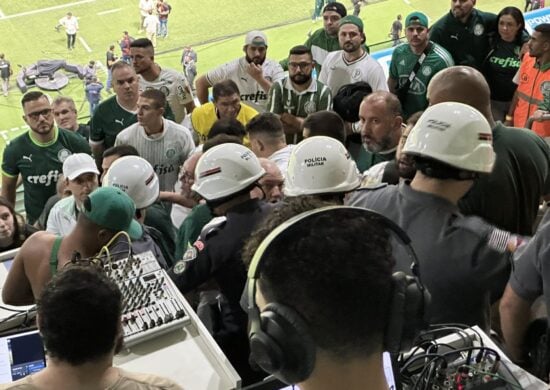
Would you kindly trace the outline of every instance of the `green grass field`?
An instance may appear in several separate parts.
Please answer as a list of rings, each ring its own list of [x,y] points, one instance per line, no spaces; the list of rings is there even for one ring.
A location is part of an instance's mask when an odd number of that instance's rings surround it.
[[[0,154],[4,147],[5,142],[24,131],[19,102],[22,95],[15,85],[15,77],[19,70],[16,64],[27,65],[41,59],[65,59],[70,63],[86,64],[91,59],[104,63],[106,50],[119,39],[123,30],[128,30],[132,36],[138,37],[139,19],[138,0],[9,0],[0,2],[0,49],[13,66],[10,95],[6,98],[0,95]],[[162,66],[180,69],[179,61],[182,46],[192,44],[198,53],[198,66],[199,74],[242,54],[243,35],[251,29],[262,29],[267,32],[269,43],[268,57],[279,59],[285,57],[290,47],[305,42],[308,31],[322,27],[322,22],[312,23],[310,19],[314,1],[276,0],[271,1],[253,0],[167,0],[173,6],[169,21],[169,38],[159,40],[156,59]],[[361,16],[364,21],[368,43],[374,51],[387,46],[374,44],[388,40],[387,34],[396,14],[400,13],[404,16],[414,10],[422,10],[434,21],[449,10],[449,0],[371,0],[370,4],[362,8]],[[67,51],[65,32],[57,33],[53,28],[68,10],[78,17],[80,26],[75,51]],[[88,112],[88,105],[84,101],[83,82],[75,78],[68,86],[52,95],[61,94],[73,97],[81,109],[79,113],[84,122]],[[497,12],[505,5],[524,6],[523,0],[508,0],[505,4],[499,0],[479,0],[476,5],[483,10]],[[348,0],[342,0],[350,9],[352,3]],[[100,71],[99,75],[105,80],[105,73]]]

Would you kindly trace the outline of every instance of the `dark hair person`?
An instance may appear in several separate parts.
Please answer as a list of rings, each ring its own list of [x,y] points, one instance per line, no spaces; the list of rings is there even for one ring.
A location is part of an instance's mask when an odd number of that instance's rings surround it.
[[[0,252],[12,249],[19,248],[28,237],[38,230],[30,225],[26,224],[24,217],[16,212],[13,205],[4,197],[0,196]]]
[[[517,86],[512,80],[520,66],[522,54],[525,50],[524,46],[528,42],[529,36],[525,29],[525,22],[522,12],[516,7],[510,6],[502,9],[499,13],[497,17],[498,34],[494,37],[490,51],[484,62],[482,70],[491,90],[491,103],[494,119],[504,121]]]

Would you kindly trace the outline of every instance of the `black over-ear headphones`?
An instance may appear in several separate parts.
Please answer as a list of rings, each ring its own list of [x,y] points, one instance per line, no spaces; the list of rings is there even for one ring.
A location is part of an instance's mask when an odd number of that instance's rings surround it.
[[[298,215],[281,224],[262,241],[254,255],[248,271],[247,291],[249,324],[249,337],[251,357],[262,369],[288,384],[298,383],[308,378],[311,374],[315,365],[316,345],[309,331],[309,327],[300,314],[290,307],[276,302],[269,303],[261,313],[255,301],[256,286],[260,273],[262,261],[271,244],[280,238],[282,232],[288,232],[310,217],[317,217],[321,214],[333,214],[335,218],[339,218],[338,213],[342,209],[355,211],[358,216],[374,217],[388,230],[394,233],[401,245],[405,247],[411,260],[411,271],[413,276],[408,276],[401,272],[393,273],[394,289],[388,321],[384,338],[384,349],[393,354],[408,351],[423,325],[424,312],[429,300],[429,294],[420,281],[417,257],[410,244],[411,240],[403,230],[391,220],[373,211],[361,208],[341,206],[330,206],[309,211]]]

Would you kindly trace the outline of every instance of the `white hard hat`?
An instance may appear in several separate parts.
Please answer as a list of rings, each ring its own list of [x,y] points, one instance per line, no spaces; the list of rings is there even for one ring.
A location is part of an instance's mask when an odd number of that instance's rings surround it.
[[[102,181],[102,186],[109,186],[118,188],[128,194],[134,201],[136,209],[142,209],[150,206],[158,200],[160,194],[159,179],[150,163],[142,157],[136,156],[125,156],[119,158],[113,162]]]
[[[195,181],[191,189],[208,201],[218,200],[234,194],[250,186],[265,174],[265,170],[261,166],[258,159],[251,150],[244,146],[239,144],[228,143],[215,146],[202,155],[197,163],[195,170]]]
[[[479,111],[472,107],[458,102],[443,102],[427,108],[409,134],[402,153],[430,158],[461,170],[482,173],[491,173],[495,160],[495,155],[492,145],[492,130],[487,120]]]
[[[286,173],[284,192],[285,196],[292,196],[347,192],[356,189],[360,184],[360,176],[355,163],[342,143],[333,138],[324,136],[315,136],[303,140],[293,148]]]

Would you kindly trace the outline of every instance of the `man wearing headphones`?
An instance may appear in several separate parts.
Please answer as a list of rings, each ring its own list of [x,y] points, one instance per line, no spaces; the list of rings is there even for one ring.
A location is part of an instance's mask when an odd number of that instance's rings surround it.
[[[432,296],[432,302],[427,311],[427,320],[431,323],[461,323],[480,326],[486,331],[490,330],[489,304],[500,297],[510,272],[511,250],[515,249],[515,237],[509,233],[495,228],[479,218],[473,216],[465,217],[460,214],[457,203],[469,190],[479,176],[490,174],[495,161],[490,124],[479,111],[462,103],[448,102],[434,105],[426,110],[408,137],[402,152],[413,157],[417,171],[412,181],[406,181],[397,186],[382,184],[376,188],[359,190],[350,199],[349,204],[378,211],[395,222],[407,232],[412,240],[412,245],[418,255],[422,279]],[[406,271],[410,262],[402,263],[403,257],[396,255],[397,270]]]
[[[198,240],[183,254],[183,259],[175,263],[168,273],[183,294],[193,291],[209,281],[208,289],[212,289],[215,284],[223,296],[219,301],[220,313],[219,327],[214,327],[214,337],[243,380],[243,384],[249,384],[261,379],[261,374],[253,372],[248,363],[247,316],[238,303],[246,282],[246,271],[241,259],[241,251],[245,240],[256,226],[271,211],[271,205],[259,199],[251,199],[249,191],[258,186],[258,181],[265,173],[256,156],[247,148],[238,144],[226,143],[207,150],[200,158],[195,169],[195,179],[192,189],[204,199],[214,215],[227,217],[217,224],[211,223],[204,228]]]
[[[387,222],[383,217],[367,210],[340,206],[323,207],[322,201],[299,202],[295,199],[274,211],[252,235],[245,248],[243,259],[249,265],[247,290],[249,311],[251,358],[265,370],[287,384],[298,384],[301,390],[348,389],[388,390],[389,384],[384,374],[382,352],[386,347],[385,340],[389,337],[400,340],[402,327],[392,328],[394,317],[402,324],[407,320],[407,326],[412,327],[412,320],[404,319],[393,309],[406,303],[395,304],[394,294],[398,289],[398,276],[392,278],[393,260]],[[408,306],[417,317],[423,306],[423,295],[419,294],[415,300],[408,300],[411,296],[406,293]],[[389,329],[396,329],[398,333],[392,333]]]

